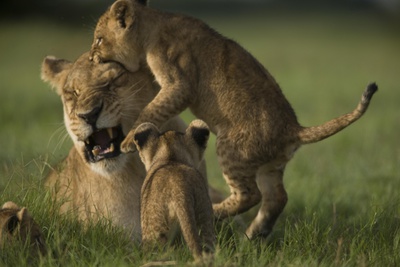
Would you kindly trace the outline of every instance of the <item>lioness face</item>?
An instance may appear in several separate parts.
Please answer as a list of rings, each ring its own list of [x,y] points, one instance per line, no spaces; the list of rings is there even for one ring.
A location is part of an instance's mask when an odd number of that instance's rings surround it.
[[[50,83],[61,97],[64,108],[64,122],[67,130],[73,141],[76,148],[87,163],[96,171],[102,174],[107,174],[123,167],[128,156],[120,153],[120,144],[136,119],[140,111],[151,100],[150,96],[152,89],[151,81],[148,75],[142,72],[128,73],[121,65],[112,62],[101,64],[96,64],[90,61],[88,54],[84,54],[74,63],[51,57],[45,59],[42,66],[42,79]]]

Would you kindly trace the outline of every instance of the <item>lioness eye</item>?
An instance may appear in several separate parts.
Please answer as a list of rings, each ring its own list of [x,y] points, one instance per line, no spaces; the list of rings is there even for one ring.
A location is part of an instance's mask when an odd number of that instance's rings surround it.
[[[100,46],[103,40],[103,39],[104,38],[100,37],[96,39],[96,46]]]

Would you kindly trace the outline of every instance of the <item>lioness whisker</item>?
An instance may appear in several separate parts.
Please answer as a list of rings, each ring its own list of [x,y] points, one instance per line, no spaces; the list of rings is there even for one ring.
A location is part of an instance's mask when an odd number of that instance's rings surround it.
[[[59,141],[55,147],[55,149],[53,150],[53,154],[54,153],[61,148],[65,141],[69,136],[68,132],[66,131],[65,131],[63,136],[61,137]]]
[[[60,135],[63,134],[64,131],[66,131],[64,124],[65,123],[60,123],[60,126],[53,132],[48,141],[47,146],[48,147],[49,147],[51,142],[56,135]]]

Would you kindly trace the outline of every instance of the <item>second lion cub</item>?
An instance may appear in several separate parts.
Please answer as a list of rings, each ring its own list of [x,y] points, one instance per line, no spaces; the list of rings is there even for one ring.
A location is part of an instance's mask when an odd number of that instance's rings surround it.
[[[215,237],[214,233],[212,204],[207,191],[207,182],[197,169],[201,163],[209,136],[208,126],[202,120],[195,120],[189,126],[184,134],[174,131],[168,131],[164,133],[160,133],[156,126],[150,123],[143,123],[135,130],[134,141],[147,171],[147,175],[143,184],[141,192],[141,215],[142,241],[144,246],[151,246],[157,243],[166,244],[168,240],[168,236],[175,222],[179,223],[185,240],[195,259],[200,261],[203,253],[211,255],[214,247]]]

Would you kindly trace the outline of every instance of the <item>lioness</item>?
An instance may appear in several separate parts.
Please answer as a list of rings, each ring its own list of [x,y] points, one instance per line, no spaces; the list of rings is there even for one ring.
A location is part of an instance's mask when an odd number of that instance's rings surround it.
[[[13,202],[9,201],[4,203],[0,211],[0,248],[4,248],[6,246],[10,243],[18,240],[24,243],[29,242],[32,252],[39,251],[43,255],[45,255],[47,250],[43,235],[38,224],[34,220],[28,212],[27,208],[21,208]]]
[[[301,145],[316,142],[335,134],[361,117],[367,109],[371,98],[377,89],[376,84],[370,84],[365,91],[360,102],[354,111],[315,127],[303,127],[299,124],[294,111],[274,79],[264,67],[243,48],[233,41],[222,36],[201,21],[190,17],[162,12],[148,7],[146,0],[117,0],[100,18],[95,29],[90,58],[97,62],[115,61],[120,63],[132,72],[145,68],[150,68],[161,88],[156,97],[143,110],[132,126],[132,129],[121,144],[121,152],[136,151],[133,137],[134,129],[143,122],[150,122],[159,126],[188,107],[200,119],[204,120],[217,137],[216,144],[217,154],[224,177],[230,188],[231,195],[221,203],[213,205],[214,212],[217,217],[222,218],[244,212],[261,201],[261,205],[258,214],[246,231],[248,238],[268,235],[287,202],[287,196],[282,180],[286,164]]]
[[[166,244],[175,222],[179,223],[185,240],[196,261],[201,261],[204,252],[205,259],[210,258],[214,247],[215,237],[213,223],[213,213],[211,201],[208,195],[206,181],[198,171],[209,136],[209,130],[206,124],[200,120],[194,120],[189,126],[184,134],[176,131],[168,131],[164,133],[160,133],[157,127],[150,123],[143,123],[135,131],[134,140],[147,172],[141,191],[141,212],[142,242],[145,247],[151,247],[157,244]]]
[[[77,212],[79,220],[86,221],[91,220],[95,222],[101,218],[107,218],[115,225],[125,227],[133,239],[140,240],[140,191],[146,172],[138,154],[120,154],[120,143],[131,128],[141,110],[152,100],[159,90],[159,86],[155,83],[152,74],[144,69],[133,74],[128,72],[117,63],[95,64],[88,60],[89,54],[83,54],[73,63],[63,59],[57,59],[53,57],[45,57],[42,66],[42,79],[52,85],[60,96],[64,107],[64,122],[67,130],[74,144],[65,160],[48,175],[45,185],[53,191],[55,199],[63,202],[60,210],[61,214],[71,211]],[[161,129],[184,131],[186,127],[185,123],[177,116],[168,120]],[[200,169],[206,178],[204,163]],[[218,194],[212,190],[214,198],[218,198]]]

